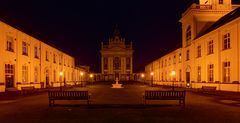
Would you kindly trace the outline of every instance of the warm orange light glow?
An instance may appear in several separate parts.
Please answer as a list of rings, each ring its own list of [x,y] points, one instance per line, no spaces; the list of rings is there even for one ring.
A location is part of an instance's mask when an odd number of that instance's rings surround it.
[[[154,74],[154,72],[151,72],[150,75],[153,76]]]
[[[59,75],[62,76],[63,76],[63,72],[60,72]]]
[[[176,74],[175,70],[174,72],[173,70],[171,73],[172,76],[175,76]]]
[[[88,75],[91,77],[89,78],[93,78],[93,74]]]
[[[85,74],[82,72],[80,72],[80,75],[83,76]]]
[[[146,76],[142,73],[141,76],[143,78]]]

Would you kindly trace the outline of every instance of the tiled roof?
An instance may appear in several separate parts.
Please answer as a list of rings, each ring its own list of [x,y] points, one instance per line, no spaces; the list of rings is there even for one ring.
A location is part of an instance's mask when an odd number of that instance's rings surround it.
[[[234,10],[222,17],[211,26],[207,29],[201,33],[197,35],[195,39],[196,39],[216,29],[226,24],[239,17],[240,17],[240,7],[239,7],[235,9]]]

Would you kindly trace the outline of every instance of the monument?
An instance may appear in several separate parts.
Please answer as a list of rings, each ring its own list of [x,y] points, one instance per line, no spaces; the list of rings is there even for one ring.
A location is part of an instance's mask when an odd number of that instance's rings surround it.
[[[114,84],[113,83],[111,88],[123,88],[121,83],[120,85],[118,82],[119,81],[117,77],[115,81],[117,82]]]

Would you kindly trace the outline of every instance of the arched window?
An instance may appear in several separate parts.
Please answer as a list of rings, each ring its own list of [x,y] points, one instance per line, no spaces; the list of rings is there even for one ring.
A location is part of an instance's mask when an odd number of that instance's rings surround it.
[[[113,61],[114,65],[114,70],[120,70],[121,62],[119,57],[115,57]]]
[[[191,36],[191,26],[188,26],[186,32],[186,40],[188,46],[190,44]]]

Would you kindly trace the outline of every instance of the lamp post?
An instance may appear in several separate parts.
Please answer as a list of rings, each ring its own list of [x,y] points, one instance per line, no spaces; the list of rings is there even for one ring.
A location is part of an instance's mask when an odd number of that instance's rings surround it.
[[[151,77],[151,85],[153,88],[153,80],[154,72],[152,72],[150,73]]]
[[[141,75],[141,77],[143,81],[144,86],[145,84],[145,79],[144,81],[145,75],[143,72]]]
[[[91,80],[93,85],[93,74],[90,74],[89,76],[90,78],[90,82]]]
[[[176,72],[174,71],[171,72],[172,79],[173,85],[172,83],[172,88],[174,91],[174,84]]]
[[[83,72],[80,72],[80,78],[81,86],[83,86],[82,78],[84,74]]]
[[[60,72],[59,73],[61,80],[60,85],[60,89],[62,92],[62,80],[63,72],[62,71]]]

